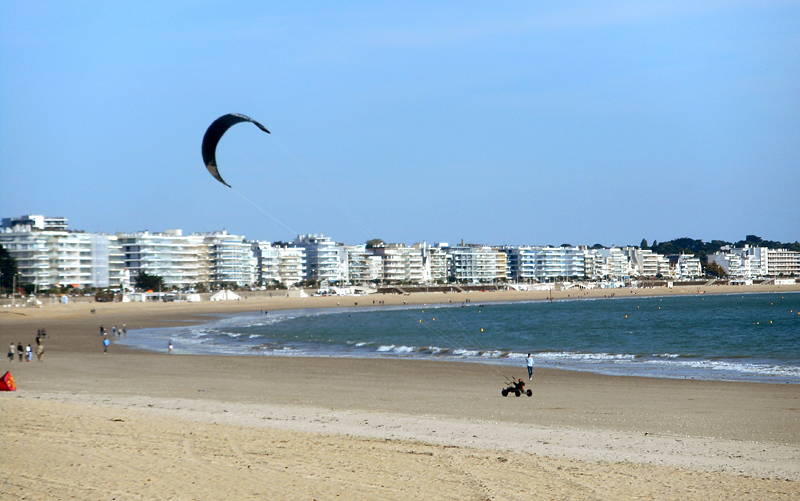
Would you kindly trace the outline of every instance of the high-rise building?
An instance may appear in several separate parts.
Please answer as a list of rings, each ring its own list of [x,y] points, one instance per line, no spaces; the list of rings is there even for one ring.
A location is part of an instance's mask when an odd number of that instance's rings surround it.
[[[337,244],[330,239],[319,234],[298,235],[292,245],[304,248],[306,257],[306,278],[319,281],[326,281],[330,283],[343,283],[346,279],[347,255],[343,245]]]

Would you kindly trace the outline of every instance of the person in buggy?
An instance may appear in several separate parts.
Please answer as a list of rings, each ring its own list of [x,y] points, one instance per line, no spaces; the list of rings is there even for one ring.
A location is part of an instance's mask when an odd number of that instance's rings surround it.
[[[511,393],[518,397],[522,394],[526,394],[528,397],[532,396],[532,392],[529,388],[526,392],[525,385],[522,379],[517,380],[519,381],[512,381],[508,387],[502,390],[502,396],[506,396]]]

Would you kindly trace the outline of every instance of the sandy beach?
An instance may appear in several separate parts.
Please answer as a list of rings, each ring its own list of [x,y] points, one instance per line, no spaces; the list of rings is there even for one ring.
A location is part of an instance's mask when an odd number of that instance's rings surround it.
[[[104,355],[99,326],[132,329],[199,322],[211,314],[294,308],[371,305],[374,299],[390,304],[422,304],[546,299],[548,292],[477,292],[466,294],[427,294],[290,299],[251,294],[241,301],[220,303],[99,303],[47,304],[40,308],[3,308],[0,312],[0,343],[33,344],[37,329],[46,329],[44,362],[5,362],[20,390],[0,394],[0,409],[5,439],[0,454],[0,499],[435,499],[800,499],[800,386],[604,376],[587,373],[537,369],[530,384],[534,397],[502,398],[499,381],[480,364],[415,360],[198,356],[143,352],[112,344]],[[554,299],[629,295],[793,291],[798,287],[734,287],[616,290],[553,293]],[[526,377],[527,371],[520,365],[513,376]]]

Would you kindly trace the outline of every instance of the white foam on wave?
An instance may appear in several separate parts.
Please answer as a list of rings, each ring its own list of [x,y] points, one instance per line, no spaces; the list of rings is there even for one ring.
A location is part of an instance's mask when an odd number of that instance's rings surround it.
[[[480,353],[480,356],[486,358],[499,358],[503,356],[504,352],[497,350],[493,350],[495,351],[485,351]]]
[[[558,361],[561,360],[588,361],[606,362],[615,361],[627,361],[636,359],[636,355],[628,354],[592,353],[564,352],[544,352],[535,354],[535,358]]]
[[[681,368],[698,369],[716,371],[725,371],[765,376],[772,376],[800,378],[800,367],[792,366],[780,366],[772,364],[745,363],[715,360],[681,360],[677,361],[671,360],[646,360],[644,364],[676,367]]]
[[[387,353],[389,352],[397,354],[401,354],[414,353],[416,350],[416,348],[412,346],[398,346],[393,344],[391,345],[385,345],[378,347],[376,351],[383,353]]]

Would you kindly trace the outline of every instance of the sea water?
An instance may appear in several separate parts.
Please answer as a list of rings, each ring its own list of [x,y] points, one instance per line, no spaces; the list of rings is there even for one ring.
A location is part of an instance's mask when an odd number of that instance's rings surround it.
[[[800,293],[773,293],[765,294],[694,295],[675,297],[624,297],[548,301],[389,307],[383,306],[275,311],[212,317],[203,325],[130,331],[128,337],[117,342],[144,349],[164,352],[170,339],[177,354],[418,358],[523,366],[528,352],[533,354],[537,367],[590,371],[602,374],[765,382],[800,383]]]

